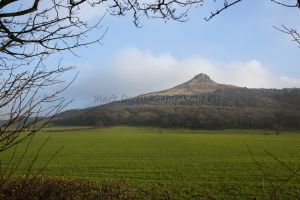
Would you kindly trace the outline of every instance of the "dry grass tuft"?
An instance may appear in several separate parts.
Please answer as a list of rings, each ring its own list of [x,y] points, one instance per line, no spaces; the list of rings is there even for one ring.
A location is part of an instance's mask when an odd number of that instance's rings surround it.
[[[98,184],[89,181],[83,180],[73,180],[61,178],[54,178],[32,177],[22,177],[24,178],[2,180],[1,183],[0,195],[0,199],[5,200],[49,200],[79,200],[83,199],[88,200],[113,200],[118,199],[127,200],[136,199],[134,196],[134,189],[125,182],[105,182]]]

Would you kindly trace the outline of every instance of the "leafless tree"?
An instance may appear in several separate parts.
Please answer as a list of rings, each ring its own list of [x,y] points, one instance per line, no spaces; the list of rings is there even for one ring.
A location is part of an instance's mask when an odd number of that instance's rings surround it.
[[[30,60],[30,63],[21,63],[10,67],[5,66],[1,66],[0,70],[1,74],[0,87],[0,118],[2,121],[0,128],[0,152],[4,151],[9,148],[23,141],[34,134],[42,128],[59,112],[68,104],[63,97],[59,97],[59,95],[64,89],[68,87],[70,83],[68,83],[59,89],[56,86],[64,82],[58,79],[62,74],[74,68],[72,67],[64,67],[58,66],[50,69],[43,64],[44,58],[39,56],[39,59]],[[31,64],[31,69],[26,68],[26,64]],[[54,92],[48,92],[50,88]]]
[[[103,15],[93,24],[88,23],[82,19],[79,14],[84,4],[91,7],[100,6],[104,8],[108,14],[122,16],[129,13],[132,14],[134,25],[139,26],[140,17],[169,19],[181,21],[185,20],[186,14],[193,4],[201,3],[204,0],[156,0],[152,2],[132,0],[45,0],[0,0],[0,7],[0,120],[2,120],[0,126],[0,152],[5,150],[25,140],[33,135],[48,123],[50,119],[63,109],[67,102],[59,94],[70,84],[65,84],[62,88],[56,89],[62,82],[60,78],[62,74],[74,68],[72,67],[62,67],[59,63],[58,67],[46,66],[47,58],[51,55],[63,51],[69,51],[74,54],[74,49],[83,46],[100,43],[106,31],[101,25]],[[90,40],[90,32],[99,31],[99,37]]]

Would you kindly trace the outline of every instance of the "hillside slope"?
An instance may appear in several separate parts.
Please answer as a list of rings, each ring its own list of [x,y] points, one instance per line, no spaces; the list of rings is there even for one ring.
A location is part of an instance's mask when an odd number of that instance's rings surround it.
[[[78,110],[72,110],[61,113],[55,121],[56,124],[65,125],[88,125],[107,126],[124,124],[131,125],[140,125],[170,127],[201,128],[217,129],[224,128],[255,128],[278,129],[300,129],[300,89],[295,88],[289,89],[251,89],[223,84],[219,84],[213,81],[205,74],[199,74],[189,81],[173,88],[157,92],[150,93],[100,106]]]

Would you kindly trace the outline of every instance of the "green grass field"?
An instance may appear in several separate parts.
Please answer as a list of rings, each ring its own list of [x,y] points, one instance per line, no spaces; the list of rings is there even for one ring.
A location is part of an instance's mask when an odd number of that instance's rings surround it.
[[[213,131],[177,130],[154,128],[118,127],[97,129],[83,129],[75,130],[73,126],[72,131],[65,130],[56,132],[51,127],[51,132],[43,132],[35,137],[28,151],[14,175],[19,176],[25,173],[27,164],[32,160],[42,143],[50,136],[49,142],[42,148],[39,156],[32,169],[32,173],[38,173],[48,160],[59,148],[63,147],[42,172],[43,175],[60,176],[75,178],[86,178],[98,181],[107,180],[125,180],[134,185],[141,187],[150,187],[158,191],[164,188],[168,188],[177,194],[179,198],[190,198],[200,192],[207,191],[217,196],[244,197],[254,195],[260,196],[283,182],[282,187],[287,196],[295,196],[300,190],[300,177],[292,173],[300,167],[300,134],[296,133],[283,132],[277,135],[270,131],[229,130],[219,131]],[[0,154],[2,173],[9,162],[13,149]],[[12,163],[16,163],[24,150],[24,145],[19,145]],[[255,160],[251,156],[246,146],[250,148]],[[273,155],[284,164],[273,158],[269,153]],[[288,177],[294,177],[288,181]]]

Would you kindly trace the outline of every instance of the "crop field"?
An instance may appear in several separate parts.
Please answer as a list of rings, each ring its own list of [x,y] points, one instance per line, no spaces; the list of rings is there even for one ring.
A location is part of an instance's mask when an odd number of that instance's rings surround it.
[[[49,131],[44,131],[34,137],[24,157],[19,162],[26,145],[22,144],[15,149],[0,153],[1,167],[1,172],[5,171],[6,166],[10,163],[7,171],[12,171],[14,176],[21,176],[28,171],[32,174],[41,174],[45,176],[62,176],[70,178],[89,179],[100,181],[122,180],[142,188],[151,188],[156,191],[167,189],[177,194],[180,199],[197,197],[204,192],[213,196],[241,198],[255,196],[261,196],[276,189],[291,198],[295,197],[300,191],[300,178],[297,171],[300,166],[300,133],[294,132],[282,132],[276,135],[273,131],[242,130],[202,131],[179,129],[167,129],[140,127],[117,127],[93,129],[89,128],[76,130],[73,126],[71,131],[65,128],[55,131],[54,127]],[[33,164],[32,168],[28,167],[36,155],[39,155]],[[40,151],[38,150],[47,139],[47,141]],[[12,170],[19,164],[18,169]]]

